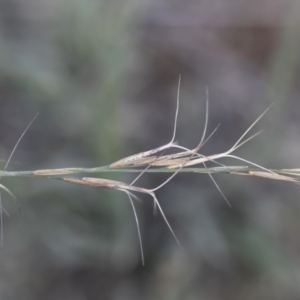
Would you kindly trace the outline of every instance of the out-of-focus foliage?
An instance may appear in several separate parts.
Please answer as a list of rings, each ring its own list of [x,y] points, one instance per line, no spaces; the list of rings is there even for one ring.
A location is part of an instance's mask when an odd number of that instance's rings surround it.
[[[275,101],[275,106],[256,127],[267,129],[260,136],[239,150],[239,155],[268,167],[300,167],[299,35],[300,13],[299,1],[268,0],[244,1],[237,0],[183,1],[99,1],[1,0],[0,6],[0,156],[5,160],[25,127],[38,111],[39,116],[22,141],[9,168],[13,170],[67,167],[88,167],[106,165],[122,157],[158,146],[171,140],[178,75],[182,75],[178,135],[180,143],[192,148],[198,143],[203,129],[206,86],[210,93],[210,109],[209,132],[220,122],[220,128],[203,150],[205,155],[227,150],[270,103]],[[20,199],[25,220],[23,226],[8,197],[1,193],[3,203],[12,216],[4,218],[4,244],[0,252],[0,299],[79,299],[298,299],[300,295],[300,218],[299,187],[286,183],[227,175],[215,176],[232,205],[230,209],[207,176],[181,173],[169,184],[157,192],[157,196],[185,251],[181,252],[160,216],[153,217],[151,198],[141,197],[142,203],[137,205],[145,253],[146,267],[141,266],[136,228],[130,204],[125,196],[116,192],[77,186],[44,179],[1,179]],[[142,177],[137,184],[146,187],[154,187],[164,180],[165,176],[148,174]],[[128,182],[133,179],[130,175],[114,174],[114,178]]]

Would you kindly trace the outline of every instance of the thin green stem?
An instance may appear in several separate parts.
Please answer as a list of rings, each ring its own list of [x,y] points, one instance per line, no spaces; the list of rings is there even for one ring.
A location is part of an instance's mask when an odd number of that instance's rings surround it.
[[[143,169],[130,167],[124,168],[111,168],[108,166],[102,166],[104,167],[86,168],[72,168],[50,169],[46,170],[24,171],[0,171],[0,177],[38,177],[57,178],[61,178],[69,175],[99,173],[117,172],[120,173],[139,173],[143,171]],[[263,172],[260,168],[241,166],[223,166],[225,167],[197,168],[183,168],[178,172],[183,173],[200,173],[205,174],[228,173],[242,173],[246,174],[250,172]],[[279,174],[294,176],[299,177],[300,175],[300,169],[267,169],[273,172]],[[145,172],[150,173],[173,173],[179,170],[178,169],[160,168],[153,168],[145,171]]]

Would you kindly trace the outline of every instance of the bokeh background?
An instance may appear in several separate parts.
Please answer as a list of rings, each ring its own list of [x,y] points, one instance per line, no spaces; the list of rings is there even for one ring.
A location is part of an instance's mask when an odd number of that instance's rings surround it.
[[[179,73],[182,77],[177,140],[183,145],[193,148],[202,136],[205,112],[205,91],[207,86],[210,94],[209,132],[220,122],[221,126],[203,150],[204,154],[217,153],[228,149],[271,102],[275,104],[255,129],[265,129],[263,133],[236,152],[240,156],[270,168],[300,168],[300,103],[299,99],[300,19],[300,1],[296,0],[206,0],[200,1],[134,0],[60,0],[0,0],[0,154],[3,166],[21,133],[38,111],[39,115],[21,142],[8,169],[13,170],[28,170],[67,167],[92,167],[106,165],[120,158],[164,144],[171,138],[176,102],[176,92]],[[127,197],[119,192],[78,186],[49,179],[31,178],[2,178],[1,182],[15,193],[21,203],[25,225],[20,224],[18,214],[9,197],[2,193],[2,200],[11,217],[4,216],[4,241],[0,253],[0,298],[4,300],[65,299],[79,300],[108,299],[190,299],[300,299],[300,186],[265,179],[221,174],[214,177],[231,203],[230,209],[207,175],[181,174],[156,193],[165,213],[184,248],[182,253],[160,216],[153,217],[151,198],[144,196],[136,206],[140,221],[146,264],[142,267],[134,217]],[[152,188],[165,180],[165,175],[145,174],[136,185]],[[102,174],[102,176],[129,182],[135,177],[131,174]],[[238,162],[222,161],[234,165]]]

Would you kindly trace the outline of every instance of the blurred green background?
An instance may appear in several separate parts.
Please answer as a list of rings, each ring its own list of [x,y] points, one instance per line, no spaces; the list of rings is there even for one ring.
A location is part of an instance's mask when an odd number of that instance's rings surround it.
[[[182,145],[193,148],[202,136],[205,112],[205,88],[209,87],[210,97],[209,132],[220,122],[222,126],[202,151],[205,155],[226,151],[271,102],[276,103],[255,129],[265,129],[263,133],[238,151],[238,155],[267,167],[290,168],[300,167],[300,103],[299,99],[300,17],[300,2],[279,0],[232,1],[226,0],[195,1],[71,0],[54,1],[46,0],[0,0],[0,158],[5,161],[20,135],[35,114],[39,115],[17,149],[8,170],[28,170],[67,167],[94,167],[108,164],[123,157],[159,146],[171,140],[178,78],[182,74],[181,97],[177,138]],[[0,299],[52,299],[92,300],[101,299],[189,299],[300,299],[300,215],[299,186],[257,178],[222,175],[214,176],[233,207],[229,208],[207,175],[181,174],[156,193],[167,217],[183,246],[184,252],[179,249],[162,218],[153,216],[151,199],[145,195],[136,206],[140,221],[146,264],[142,267],[134,218],[128,198],[119,192],[78,186],[47,179],[3,178],[2,183],[12,190],[20,200],[25,220],[22,226],[16,211],[8,197],[3,195],[4,206],[12,215],[4,217],[4,244],[0,251]],[[146,174],[137,182],[138,186],[153,188],[164,180],[164,175]],[[130,182],[134,175],[113,173],[105,177]],[[238,164],[228,160],[228,164]]]

